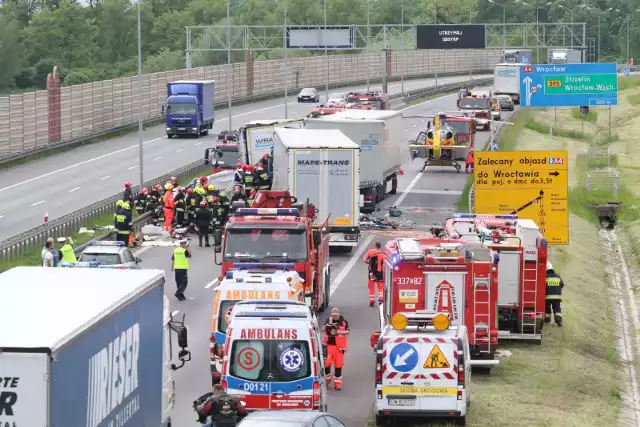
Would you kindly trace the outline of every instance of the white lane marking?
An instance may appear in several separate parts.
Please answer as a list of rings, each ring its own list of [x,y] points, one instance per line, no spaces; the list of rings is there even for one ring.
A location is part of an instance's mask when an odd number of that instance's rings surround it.
[[[406,197],[412,190],[414,186],[415,186],[422,176],[422,174],[418,173],[403,192],[402,193],[396,201],[395,205],[399,207]],[[424,169],[427,171],[428,167]]]
[[[25,180],[0,189],[1,192],[56,174],[99,160],[139,147],[139,144],[135,144],[125,148],[108,153],[80,162]],[[280,108],[284,106],[284,104],[280,104],[233,115],[232,118],[248,115],[276,108]],[[437,101],[441,99],[456,95],[448,95],[441,97],[432,99],[423,103],[415,104],[404,108],[398,111],[403,111],[420,106],[426,103]],[[163,136],[142,142],[146,145],[158,141],[166,139],[166,136]],[[228,120],[228,117],[217,120],[218,123],[225,120]],[[290,102],[287,104],[296,105],[298,104],[295,102]],[[197,146],[203,143],[201,142],[194,144]],[[393,85],[391,86],[395,87],[398,85]],[[432,86],[430,83],[428,86]]]
[[[32,207],[36,206],[45,202],[45,200],[41,200],[41,201],[36,202],[32,204],[31,203],[31,207]]]
[[[197,143],[196,142],[195,146],[198,146],[202,144],[204,142],[201,141]]]
[[[0,215],[0,219],[4,218],[4,215]]]
[[[155,161],[159,160],[163,158],[161,155],[160,157],[154,158],[153,161]]]
[[[151,249],[151,246],[145,246],[143,247],[142,247],[133,253],[133,255],[137,257],[138,256],[150,249]]]
[[[177,315],[180,311],[181,310],[176,310],[172,312],[171,315],[173,317],[177,316]]]
[[[422,118],[421,123],[424,123],[426,121],[423,119]]]
[[[180,149],[176,150],[176,154],[177,153],[184,151],[184,149]]]
[[[128,168],[128,170],[130,170],[134,169],[138,167],[139,166],[135,165]]]
[[[368,247],[374,237],[373,235],[370,235],[361,242],[357,251],[356,251],[337,277],[335,279],[331,285],[330,290],[330,296],[335,292],[354,266],[356,262],[360,260],[364,252]]]
[[[409,130],[410,129],[405,129],[405,132],[408,132]]]
[[[105,180],[111,177],[112,176],[109,175],[102,177],[101,180]]]
[[[423,194],[444,195],[454,195],[458,196],[463,194],[463,192],[462,191],[454,190],[439,190],[421,189],[418,189],[414,190],[410,190],[409,193],[418,194]]]
[[[215,279],[213,280],[206,285],[205,284],[205,289],[208,289],[212,287],[217,281],[217,279]]]
[[[412,128],[414,128],[418,125],[414,124],[413,123]]]
[[[69,192],[67,193],[71,193],[77,191],[79,188],[80,190],[80,187],[76,187],[67,191]]]

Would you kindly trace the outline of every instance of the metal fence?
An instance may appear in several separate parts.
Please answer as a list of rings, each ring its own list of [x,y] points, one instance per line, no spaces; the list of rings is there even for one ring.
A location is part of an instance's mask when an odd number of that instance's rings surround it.
[[[606,197],[612,196],[614,198],[618,196],[619,190],[619,175],[618,171],[610,168],[605,169],[591,170],[585,172],[585,188],[590,193],[596,193]]]
[[[227,65],[221,65],[142,75],[142,98],[137,97],[137,77],[128,77],[60,88],[59,96],[52,96],[45,90],[0,98],[0,159],[14,158],[29,152],[40,151],[57,145],[80,140],[137,123],[138,110],[142,109],[143,119],[149,120],[161,117],[161,107],[166,101],[166,86],[168,82],[184,79],[200,79],[215,80],[217,105],[225,105],[228,91],[235,102],[246,102],[281,93],[285,85],[292,90],[303,87],[324,85],[328,67],[330,85],[334,86],[365,81],[369,77],[373,80],[380,80],[386,72],[388,78],[440,75],[490,70],[500,57],[500,50],[431,50],[369,53],[289,58],[286,63],[282,60],[255,61],[250,59],[246,62],[232,64],[229,81],[225,79]],[[59,121],[48,118],[59,117]]]

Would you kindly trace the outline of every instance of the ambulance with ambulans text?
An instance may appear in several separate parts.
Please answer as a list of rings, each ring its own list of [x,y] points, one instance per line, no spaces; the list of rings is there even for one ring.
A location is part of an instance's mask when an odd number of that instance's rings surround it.
[[[452,325],[449,313],[439,313],[431,311],[421,310],[413,312],[396,313],[385,327],[371,336],[371,342],[376,358],[375,389],[375,409],[376,425],[381,426],[399,417],[442,418],[450,418],[459,425],[465,425],[468,406],[471,398],[471,355],[467,328],[463,325]]]
[[[210,362],[213,386],[220,382],[221,371],[229,317],[232,310],[236,303],[247,300],[291,300],[304,302],[304,282],[294,269],[294,264],[279,264],[266,267],[255,264],[234,264],[235,269],[228,272],[214,281],[212,285],[216,286],[214,299],[210,342]]]
[[[326,379],[324,373],[324,362],[319,325],[315,316],[305,303],[296,301],[284,301],[266,300],[264,301],[246,301],[237,303],[230,314],[223,362],[221,384],[229,394],[237,396],[249,411],[262,410],[283,410],[287,409],[327,411]]]

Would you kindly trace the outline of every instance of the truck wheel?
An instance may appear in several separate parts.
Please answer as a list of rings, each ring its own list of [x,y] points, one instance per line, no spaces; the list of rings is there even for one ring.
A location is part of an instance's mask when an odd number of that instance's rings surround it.
[[[391,181],[392,183],[392,188],[389,193],[393,195],[397,193],[397,189],[398,181],[397,175],[394,175]]]
[[[170,139],[174,136],[171,134],[167,134],[167,138]]]
[[[457,419],[456,418],[455,424],[461,426],[465,426],[467,424],[466,421],[466,416],[464,416]]]
[[[201,135],[205,135],[204,136],[208,135],[209,131],[209,130],[205,128],[202,132]]]

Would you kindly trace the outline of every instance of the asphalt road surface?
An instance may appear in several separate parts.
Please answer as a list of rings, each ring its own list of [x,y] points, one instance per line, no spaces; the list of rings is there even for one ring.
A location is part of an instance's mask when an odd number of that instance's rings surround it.
[[[350,427],[363,427],[373,404],[374,359],[369,344],[369,336],[378,326],[377,310],[368,306],[367,273],[366,265],[361,260],[365,251],[377,241],[386,242],[391,235],[376,231],[366,231],[358,247],[349,254],[331,256],[332,270],[331,300],[329,305],[339,307],[351,326],[351,336],[345,364],[343,391],[329,389],[328,411],[337,416]],[[165,270],[167,279],[166,293],[172,302],[172,309],[186,314],[186,322],[189,327],[189,339],[193,360],[185,367],[174,373],[176,384],[176,409],[173,415],[175,425],[191,425],[195,420],[191,402],[210,388],[209,361],[209,338],[214,288],[206,286],[221,272],[213,260],[213,248],[200,248],[195,245],[189,273],[189,287],[186,293],[189,299],[180,303],[172,296],[175,291],[173,276],[170,270],[171,247],[144,247],[139,250],[143,268],[156,268]],[[404,216],[417,222],[417,227],[444,223],[444,217],[455,211],[456,203],[463,191],[468,175],[456,172],[453,168],[433,167],[420,174],[422,161],[417,158],[414,162],[404,165],[405,175],[399,179],[398,194],[387,198],[382,206],[399,205],[404,212]],[[410,107],[405,112],[414,115],[431,115],[436,112],[455,108],[456,95],[450,95]],[[407,139],[414,139],[429,119],[405,119]],[[481,132],[476,133],[476,148],[482,149],[488,141],[490,132]]]
[[[50,221],[113,195],[123,190],[124,180],[139,182],[138,135],[133,133],[59,154],[0,172],[0,195],[4,201],[0,209],[0,240],[8,238],[42,224],[45,211],[49,214]],[[148,128],[144,131],[144,175],[146,180],[165,174],[174,169],[204,158],[204,149],[213,146],[217,133],[228,128],[227,111],[218,111],[216,124],[209,136],[198,139],[167,139],[162,125]],[[284,104],[281,98],[233,107],[233,128],[252,120],[284,118]],[[316,104],[297,104],[297,93],[288,98],[288,118],[303,118]],[[424,79],[404,82],[404,91],[413,90],[434,85],[434,79]],[[437,79],[439,84],[468,80],[468,76],[458,76]],[[396,94],[402,92],[401,83],[389,83],[389,94]],[[335,93],[365,88],[361,86],[335,89]],[[488,76],[474,76],[474,78],[483,78]]]

